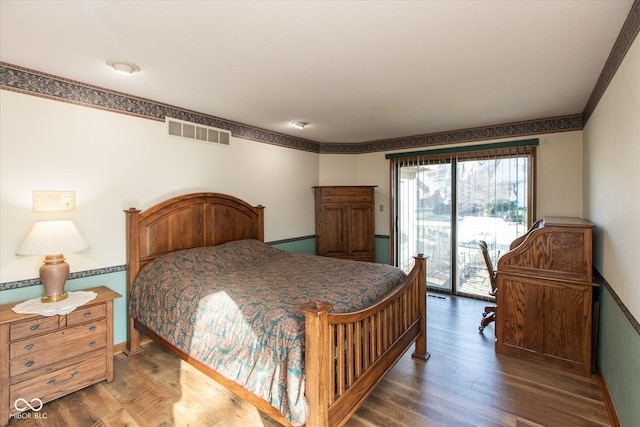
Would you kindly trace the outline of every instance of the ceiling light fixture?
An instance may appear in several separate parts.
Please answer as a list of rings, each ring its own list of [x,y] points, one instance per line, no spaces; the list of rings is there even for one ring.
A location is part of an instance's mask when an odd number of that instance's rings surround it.
[[[291,122],[291,126],[295,127],[299,129],[305,129],[303,128],[310,124],[307,122],[297,121],[299,122]]]
[[[107,65],[119,73],[127,75],[131,75],[136,72],[140,72],[140,68],[136,65],[132,63],[124,61],[112,60],[107,61]]]

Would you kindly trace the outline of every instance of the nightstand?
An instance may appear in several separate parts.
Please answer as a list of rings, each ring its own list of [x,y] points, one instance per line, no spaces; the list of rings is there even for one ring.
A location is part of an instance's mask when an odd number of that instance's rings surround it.
[[[113,381],[113,300],[122,296],[106,287],[102,286],[83,290],[97,292],[96,298],[65,315],[57,315],[46,317],[35,314],[16,314],[11,310],[17,303],[0,305],[0,425],[7,425],[12,415],[19,412],[15,407],[14,402],[19,399],[29,402],[39,399],[45,403],[103,380],[109,382]]]

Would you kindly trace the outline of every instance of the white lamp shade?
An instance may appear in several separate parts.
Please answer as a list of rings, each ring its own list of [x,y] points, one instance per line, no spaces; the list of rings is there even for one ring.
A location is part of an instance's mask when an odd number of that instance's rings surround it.
[[[56,220],[52,221],[37,221],[31,231],[18,250],[16,255],[23,256],[32,256],[76,252],[88,249],[89,245],[71,220]]]

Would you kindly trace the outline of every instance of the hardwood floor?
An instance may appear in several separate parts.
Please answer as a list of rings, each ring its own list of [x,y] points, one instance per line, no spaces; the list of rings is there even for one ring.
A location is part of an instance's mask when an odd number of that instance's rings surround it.
[[[431,294],[428,299],[428,348],[432,357],[427,361],[413,360],[408,352],[348,422],[348,427],[371,426],[605,426],[611,426],[596,377],[586,378],[495,354],[493,342],[494,325],[489,325],[482,335],[478,333],[480,314],[486,302]],[[115,359],[115,381],[110,384],[102,382],[45,405],[40,413],[48,418],[11,420],[10,426],[208,426],[260,426],[269,427],[278,425],[254,408],[234,396],[201,373],[150,343],[144,353],[131,358],[119,353]]]

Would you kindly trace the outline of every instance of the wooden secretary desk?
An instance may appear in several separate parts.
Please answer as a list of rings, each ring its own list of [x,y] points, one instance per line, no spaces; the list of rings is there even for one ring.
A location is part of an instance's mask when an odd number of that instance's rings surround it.
[[[592,236],[593,224],[578,218],[556,217],[546,217],[530,229],[526,235],[515,240],[511,246],[511,250],[500,258],[497,265],[497,277],[496,352],[554,366],[572,372],[587,376],[591,375],[592,345],[592,322],[593,288],[598,285],[592,281]]]

